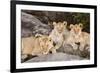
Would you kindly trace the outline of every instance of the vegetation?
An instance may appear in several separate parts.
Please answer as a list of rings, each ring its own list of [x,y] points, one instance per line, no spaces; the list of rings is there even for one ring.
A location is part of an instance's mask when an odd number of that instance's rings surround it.
[[[69,26],[71,24],[75,24],[82,23],[83,25],[83,29],[84,27],[83,31],[90,32],[90,14],[89,13],[85,13],[73,12],[61,12],[47,11],[40,11],[26,10],[21,10],[27,13],[31,14],[35,16],[42,22],[47,24],[49,22],[57,21],[55,22],[63,21],[67,21]]]

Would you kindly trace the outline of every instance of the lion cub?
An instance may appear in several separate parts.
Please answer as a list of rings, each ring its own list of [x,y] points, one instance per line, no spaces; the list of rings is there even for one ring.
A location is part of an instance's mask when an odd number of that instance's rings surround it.
[[[52,31],[49,36],[50,36],[53,41],[54,41],[55,45],[54,50],[53,48],[53,53],[56,53],[56,49],[59,49],[63,43],[64,39],[63,35],[65,30],[66,30],[67,22],[64,21],[63,23],[61,22],[55,23],[57,22],[53,22],[54,29]]]
[[[72,45],[74,47],[72,48],[76,50],[77,48],[78,50],[78,45],[75,43],[80,43],[79,46],[79,50],[82,51],[85,49],[89,50],[90,46],[90,34],[86,32],[83,32],[82,30],[83,26],[84,25],[80,23],[78,24],[74,24],[76,25],[70,24],[70,30],[71,28],[69,38],[65,41],[68,41],[66,42]],[[89,47],[86,47],[87,46]]]
[[[27,57],[27,55],[34,55],[32,56],[37,55],[38,56],[44,54],[48,54],[49,52],[53,47],[53,42],[51,38],[49,36],[45,35],[36,35],[35,37],[31,36],[32,37],[22,38],[22,55],[25,57]]]

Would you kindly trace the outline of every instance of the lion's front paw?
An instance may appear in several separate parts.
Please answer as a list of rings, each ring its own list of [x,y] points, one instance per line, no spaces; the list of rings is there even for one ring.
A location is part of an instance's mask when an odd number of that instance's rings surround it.
[[[52,53],[55,54],[53,53],[57,53],[56,49],[52,49]]]
[[[78,45],[76,45],[72,47],[74,48],[72,49],[77,50],[78,49]]]
[[[42,53],[44,54],[45,55],[46,55],[50,52],[47,51]]]
[[[80,51],[84,51],[84,47],[80,46],[79,49]]]

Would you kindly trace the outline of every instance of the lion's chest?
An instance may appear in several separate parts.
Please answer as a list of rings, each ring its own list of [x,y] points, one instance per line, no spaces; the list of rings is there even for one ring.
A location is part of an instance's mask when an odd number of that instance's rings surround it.
[[[55,43],[58,43],[63,41],[63,35],[62,34],[55,31],[53,31],[50,35],[50,36]]]

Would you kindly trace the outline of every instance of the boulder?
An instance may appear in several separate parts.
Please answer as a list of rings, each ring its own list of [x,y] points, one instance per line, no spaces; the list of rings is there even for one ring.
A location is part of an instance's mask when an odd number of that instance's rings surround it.
[[[26,12],[21,12],[21,24],[22,30],[21,34],[23,34],[20,36],[24,37],[28,37],[30,35],[35,35],[37,33],[41,34],[45,34],[48,35],[51,31],[52,30],[48,24],[45,24],[43,23],[37,18],[33,15],[25,13]]]
[[[85,58],[89,59],[90,57],[90,52],[89,51],[85,49],[82,51],[78,50],[80,49],[74,50],[72,46],[68,44],[62,46],[56,51],[61,52],[68,54],[79,56]]]
[[[25,62],[25,63],[38,62],[46,62],[47,60],[47,62],[51,61],[49,62],[54,61],[65,61],[78,60],[84,60],[84,58],[77,56],[64,53],[58,52],[60,53],[50,54],[46,55],[42,55],[38,57],[35,57]]]

